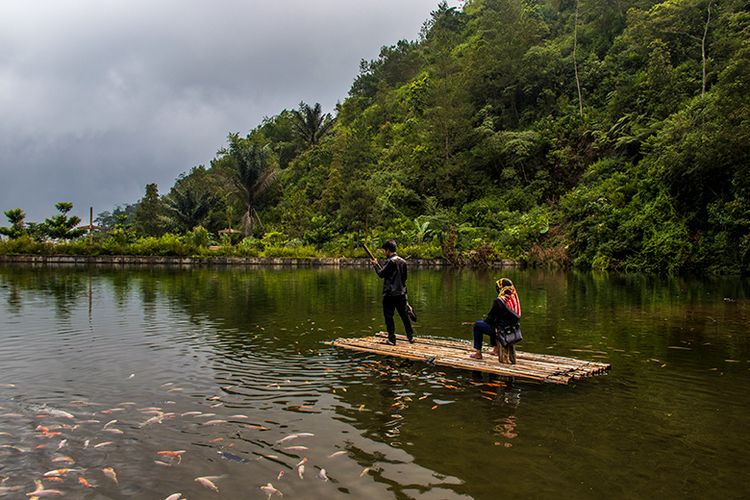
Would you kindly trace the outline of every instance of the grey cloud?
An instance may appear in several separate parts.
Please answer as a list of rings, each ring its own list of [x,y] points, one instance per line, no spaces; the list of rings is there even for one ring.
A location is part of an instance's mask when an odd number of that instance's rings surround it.
[[[231,0],[215,2],[176,0],[60,0],[52,1],[2,0],[0,10],[0,211],[21,206],[33,221],[51,215],[55,201],[73,200],[77,214],[84,215],[91,204],[97,212],[140,199],[146,183],[155,182],[165,191],[180,173],[209,162],[230,131],[247,132],[264,117],[296,105],[299,101],[320,102],[329,110],[346,95],[361,58],[375,58],[381,46],[406,38],[413,39],[438,0],[391,0],[369,1],[343,0],[277,0],[270,2]]]

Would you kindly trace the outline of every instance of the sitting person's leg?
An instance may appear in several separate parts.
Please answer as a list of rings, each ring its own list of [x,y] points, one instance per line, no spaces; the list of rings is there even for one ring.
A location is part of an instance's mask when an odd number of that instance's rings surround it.
[[[487,323],[485,321],[479,320],[474,323],[473,333],[474,341],[473,346],[476,352],[469,357],[476,359],[482,359],[481,348],[482,350],[483,337],[485,334],[490,335],[492,340],[492,335],[494,332],[493,328]]]

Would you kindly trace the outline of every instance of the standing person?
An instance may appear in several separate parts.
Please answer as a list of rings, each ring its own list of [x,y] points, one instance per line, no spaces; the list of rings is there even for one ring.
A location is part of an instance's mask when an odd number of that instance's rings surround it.
[[[506,277],[496,281],[495,286],[498,296],[493,302],[491,309],[484,320],[476,321],[474,325],[474,345],[475,353],[469,356],[473,359],[482,359],[482,343],[484,334],[489,336],[490,344],[493,348],[491,355],[498,355],[499,361],[506,364],[515,364],[516,360],[514,342],[504,346],[502,340],[498,343],[498,337],[510,329],[518,331],[520,341],[520,327],[521,307],[517,292],[511,280]]]
[[[383,280],[383,311],[388,334],[388,340],[383,342],[392,345],[396,345],[394,311],[397,311],[404,325],[407,337],[410,343],[414,342],[412,325],[407,312],[407,299],[406,295],[407,267],[406,261],[396,254],[397,248],[395,240],[388,240],[381,247],[387,259],[382,268],[376,259],[371,260],[377,274]]]

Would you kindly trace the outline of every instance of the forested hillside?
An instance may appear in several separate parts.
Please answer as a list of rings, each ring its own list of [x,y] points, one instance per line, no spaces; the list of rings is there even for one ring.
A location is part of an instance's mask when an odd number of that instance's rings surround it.
[[[521,258],[532,264],[556,264],[626,271],[748,273],[750,261],[750,3],[743,0],[471,0],[461,10],[440,4],[425,23],[418,39],[383,48],[377,60],[363,62],[349,92],[331,114],[307,103],[264,120],[248,134],[232,134],[209,167],[198,167],[181,176],[162,198],[154,187],[131,211],[137,233],[156,235],[202,225],[214,234],[228,226],[250,235],[241,245],[309,246],[328,254],[349,254],[358,242],[397,238],[406,257],[445,257],[458,262],[502,257]]]

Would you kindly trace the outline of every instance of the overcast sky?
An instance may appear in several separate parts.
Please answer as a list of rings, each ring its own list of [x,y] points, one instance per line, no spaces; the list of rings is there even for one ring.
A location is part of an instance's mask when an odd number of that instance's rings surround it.
[[[439,0],[150,0],[0,0],[0,211],[20,206],[32,222],[53,215],[55,201],[73,201],[76,213],[88,219],[88,207],[93,205],[95,214],[142,198],[146,183],[157,182],[163,195],[179,174],[211,160],[229,132],[247,133],[265,117],[304,102],[320,102],[327,112],[346,95],[362,59],[373,59],[382,47],[404,38],[413,39]]]

